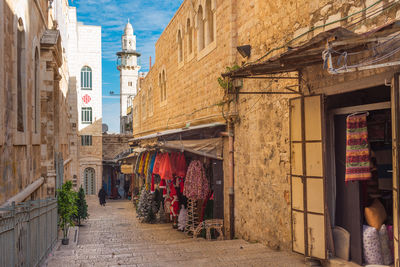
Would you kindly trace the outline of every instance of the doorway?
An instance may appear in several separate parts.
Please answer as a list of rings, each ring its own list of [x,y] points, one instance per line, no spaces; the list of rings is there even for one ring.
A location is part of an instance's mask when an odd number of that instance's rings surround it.
[[[84,172],[84,188],[87,195],[92,195],[96,194],[95,185],[95,170],[92,168],[86,168]]]
[[[365,241],[366,235],[364,230],[371,226],[368,219],[367,210],[376,203],[384,209],[385,215],[382,223],[389,229],[393,229],[393,225],[392,162],[392,121],[390,88],[382,86],[329,97],[327,103],[329,117],[328,126],[328,143],[330,147],[330,174],[327,180],[328,196],[328,204],[332,228],[347,231],[349,235],[348,248],[349,260],[361,265],[366,263],[365,251],[367,250]],[[368,135],[369,162],[371,177],[367,180],[345,181],[347,159],[346,155],[347,147],[347,118],[355,114],[366,114],[366,126]],[[389,244],[393,249],[393,240]]]

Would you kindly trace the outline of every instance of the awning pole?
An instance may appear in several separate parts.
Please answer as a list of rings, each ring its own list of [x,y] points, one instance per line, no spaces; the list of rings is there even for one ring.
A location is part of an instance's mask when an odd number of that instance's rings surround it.
[[[234,234],[235,229],[234,222],[234,135],[233,122],[229,122],[228,124],[228,128],[229,152],[229,208],[230,230],[230,239],[233,239],[235,235]]]

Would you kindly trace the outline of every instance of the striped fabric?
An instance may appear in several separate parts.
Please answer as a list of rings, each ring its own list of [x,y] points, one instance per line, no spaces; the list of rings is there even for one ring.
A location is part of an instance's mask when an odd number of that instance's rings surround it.
[[[345,181],[367,180],[371,179],[370,162],[370,155],[368,139],[367,122],[367,114],[360,114],[356,115],[352,115],[348,116],[346,121],[347,125],[347,129],[346,152],[346,168]]]

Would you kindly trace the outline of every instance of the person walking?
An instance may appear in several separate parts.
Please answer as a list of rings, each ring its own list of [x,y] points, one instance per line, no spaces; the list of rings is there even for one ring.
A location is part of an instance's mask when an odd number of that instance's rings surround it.
[[[106,202],[106,200],[105,199],[107,194],[104,188],[105,187],[102,187],[99,192],[98,194],[100,205],[105,206]]]

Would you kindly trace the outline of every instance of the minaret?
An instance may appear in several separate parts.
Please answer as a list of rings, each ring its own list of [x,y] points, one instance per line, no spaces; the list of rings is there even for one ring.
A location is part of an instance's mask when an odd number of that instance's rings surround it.
[[[141,67],[137,65],[137,59],[140,55],[136,50],[136,37],[134,34],[133,28],[128,19],[128,22],[125,27],[124,32],[121,39],[122,45],[122,51],[117,53],[119,59],[119,63],[117,67],[120,72],[120,133],[127,133],[133,130],[126,129],[126,123],[128,122],[127,115],[127,109],[131,104],[131,100],[137,93],[138,73]]]

